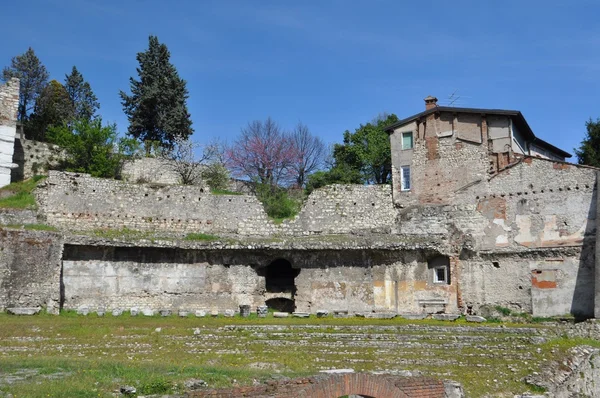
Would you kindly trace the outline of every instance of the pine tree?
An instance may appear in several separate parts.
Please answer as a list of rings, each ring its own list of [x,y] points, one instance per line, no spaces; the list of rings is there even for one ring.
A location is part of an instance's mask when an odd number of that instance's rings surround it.
[[[45,142],[47,129],[51,126],[61,126],[72,121],[74,117],[74,107],[64,86],[56,80],[52,80],[42,91],[37,100],[35,105],[34,110],[26,124],[25,129],[27,137],[33,139]]]
[[[36,100],[46,85],[49,76],[47,70],[36,55],[31,47],[24,54],[13,57],[10,66],[3,69],[2,76],[3,80],[8,81],[11,77],[16,77],[20,79],[20,94],[18,112],[18,120],[22,122],[26,121],[30,112],[33,108]]]
[[[574,150],[577,156],[579,165],[580,164],[597,167],[600,167],[600,118],[595,121],[591,119],[586,122],[587,133],[585,137],[582,141],[579,148]]]
[[[121,90],[120,94],[125,113],[129,120],[128,134],[142,142],[155,141],[165,148],[172,148],[177,137],[185,140],[193,133],[192,124],[186,103],[188,96],[185,80],[180,78],[175,67],[170,62],[170,53],[165,44],[161,44],[156,36],[149,36],[149,49],[137,54],[139,80],[130,77],[131,96]]]
[[[65,75],[65,88],[73,105],[74,111],[74,117],[77,119],[90,120],[94,117],[96,112],[100,107],[100,105],[88,82],[84,80],[82,75],[74,65],[70,75]]]

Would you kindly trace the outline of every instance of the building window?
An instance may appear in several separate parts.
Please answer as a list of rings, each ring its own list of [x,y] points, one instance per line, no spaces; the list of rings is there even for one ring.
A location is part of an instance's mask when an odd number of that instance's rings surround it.
[[[411,188],[411,183],[410,166],[401,166],[401,190],[404,191],[409,191]]]
[[[447,269],[444,265],[443,267],[437,267],[433,269],[434,273],[433,278],[433,282],[436,283],[440,283],[447,284],[447,279],[448,281],[447,274]]]
[[[432,276],[430,280],[435,284],[441,284],[450,285],[450,272],[449,274],[450,266],[450,262],[448,257],[444,256],[438,256],[429,260],[428,261],[428,268],[431,270]]]
[[[413,147],[413,133],[411,132],[403,132],[402,135],[402,150],[412,149]]]

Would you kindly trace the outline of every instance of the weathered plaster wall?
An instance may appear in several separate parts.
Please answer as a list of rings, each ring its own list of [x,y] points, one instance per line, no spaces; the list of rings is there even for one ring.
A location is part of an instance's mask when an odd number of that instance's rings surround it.
[[[264,303],[259,293],[264,286],[254,269],[245,261],[242,254],[195,251],[168,249],[101,247],[82,247],[67,245],[63,262],[64,302],[65,309],[74,309],[85,306],[92,310],[97,308],[114,309],[147,308],[151,309],[192,310],[198,309],[213,310],[237,309],[240,304],[260,305]]]
[[[0,228],[0,309],[28,307],[45,307],[49,313],[57,313],[60,302],[60,275],[63,244],[61,235],[56,233],[37,231],[9,230]]]
[[[16,133],[16,127],[19,98],[19,78],[12,78],[4,84],[0,86],[0,188],[11,183],[11,169],[14,167],[13,162],[14,142]]]
[[[158,248],[101,247],[66,245],[63,263],[64,307],[72,310],[84,306],[92,309],[128,309],[133,307],[157,309],[216,310],[237,309],[240,304],[248,304],[254,308],[273,298],[295,299],[296,311],[315,312],[319,310],[342,310],[354,313],[379,311],[390,312],[431,312],[431,302],[435,300],[435,305],[452,312],[456,312],[456,283],[442,286],[433,284],[424,253],[418,252],[351,250],[292,251],[256,250],[190,250]],[[264,269],[277,259],[285,259],[300,271],[294,282],[296,292],[286,291],[268,291]]]
[[[488,171],[489,162],[487,145],[483,145],[487,140],[487,125],[480,115],[456,115],[446,112],[429,115],[426,120],[416,123],[414,134],[414,148],[412,152],[411,174],[412,186],[410,191],[400,191],[399,168],[406,163],[402,153],[393,152],[392,161],[394,168],[393,196],[395,204],[401,206],[420,204],[457,204],[456,194],[467,187],[485,179]],[[408,126],[401,126],[390,135],[391,145],[394,149],[401,145],[401,134]]]

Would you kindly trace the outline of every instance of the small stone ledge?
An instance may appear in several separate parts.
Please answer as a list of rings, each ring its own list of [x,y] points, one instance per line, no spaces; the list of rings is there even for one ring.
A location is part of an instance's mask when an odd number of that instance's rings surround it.
[[[432,317],[432,319],[445,321],[452,321],[456,320],[461,316],[458,314],[433,314]]]
[[[10,307],[12,308],[7,308],[6,310],[9,314],[16,315],[34,315],[38,314],[41,310],[41,307]]]

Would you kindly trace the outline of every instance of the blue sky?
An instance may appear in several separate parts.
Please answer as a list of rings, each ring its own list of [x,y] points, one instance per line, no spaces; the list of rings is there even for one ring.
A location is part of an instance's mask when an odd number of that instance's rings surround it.
[[[401,118],[424,110],[423,97],[435,94],[444,105],[455,90],[460,97],[457,106],[521,110],[536,134],[571,153],[585,134],[585,120],[600,117],[598,94],[600,90],[600,1],[578,1],[391,1],[383,0],[359,1],[250,1],[32,0],[25,2],[5,2],[2,7],[4,39],[0,48],[0,66],[8,65],[11,58],[32,46],[53,77],[61,81],[75,64],[100,98],[103,120],[117,123],[121,133],[127,130],[127,120],[120,105],[119,90],[128,90],[128,78],[136,73],[136,53],[145,49],[151,33],[167,44],[180,75],[187,80],[190,97],[188,104],[195,130],[194,139],[204,143],[216,138],[232,142],[246,122],[271,116],[284,128],[291,128],[300,120],[328,143],[341,142],[343,130],[355,128],[383,112],[395,113]]]

